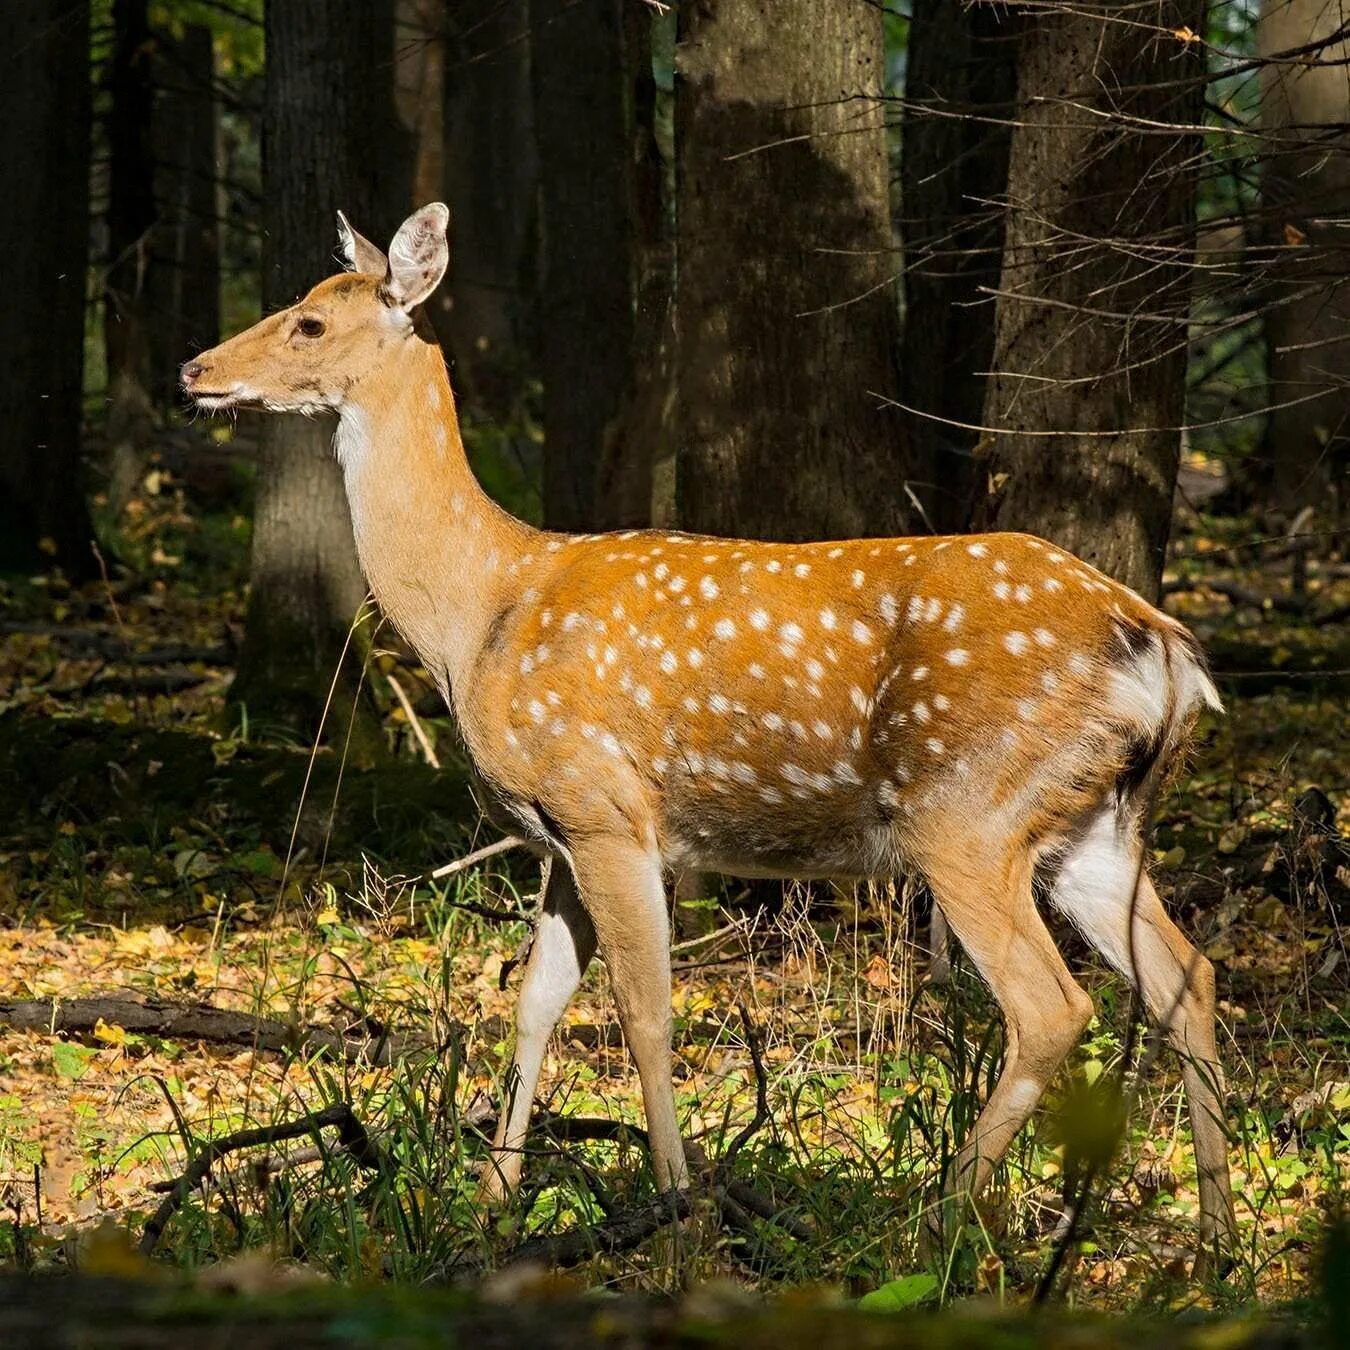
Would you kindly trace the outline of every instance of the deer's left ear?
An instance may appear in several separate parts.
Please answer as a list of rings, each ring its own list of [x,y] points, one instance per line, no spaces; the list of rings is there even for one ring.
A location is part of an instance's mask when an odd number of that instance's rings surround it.
[[[413,213],[400,227],[390,245],[388,269],[383,289],[390,302],[409,311],[426,300],[443,278],[448,264],[447,229],[450,211],[442,202],[432,202]]]
[[[353,229],[343,212],[339,210],[337,214],[339,237],[339,251],[347,270],[366,275],[383,276],[387,273],[388,262],[383,252]]]

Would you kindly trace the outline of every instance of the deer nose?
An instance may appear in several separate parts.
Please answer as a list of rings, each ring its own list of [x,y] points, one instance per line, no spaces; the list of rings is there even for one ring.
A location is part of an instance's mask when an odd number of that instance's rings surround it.
[[[188,362],[183,365],[180,372],[181,382],[185,388],[191,386],[206,370],[205,366],[197,362]]]

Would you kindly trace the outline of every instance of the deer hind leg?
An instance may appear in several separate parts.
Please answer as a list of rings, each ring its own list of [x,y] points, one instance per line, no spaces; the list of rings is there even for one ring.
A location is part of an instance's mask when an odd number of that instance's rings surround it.
[[[580,901],[572,874],[559,858],[554,860],[543,900],[542,913],[529,956],[518,1000],[514,1054],[505,1101],[497,1125],[490,1163],[479,1188],[480,1201],[488,1204],[500,1202],[519,1182],[529,1118],[548,1041],[577,988],[597,946],[594,928]]]
[[[671,1047],[672,1017],[668,911],[659,857],[627,838],[591,837],[573,847],[573,861],[582,900],[594,924],[608,973],[625,1039],[639,1073],[655,1174],[661,1190],[688,1187],[688,1170],[675,1112]]]
[[[1139,989],[1148,1011],[1181,1059],[1195,1146],[1201,1206],[1199,1274],[1207,1268],[1210,1252],[1232,1247],[1234,1220],[1225,1125],[1223,1076],[1215,1039],[1215,990],[1212,964],[1190,944],[1166,911],[1141,863],[1143,844],[1136,814],[1111,798],[1089,819],[1062,857],[1052,890],[1053,904],[1068,916],[1109,962]]]
[[[1094,1009],[1090,998],[1072,977],[1036,909],[1032,892],[1032,861],[1022,847],[1000,860],[982,860],[982,846],[972,840],[969,847],[953,847],[944,858],[925,866],[929,883],[955,936],[991,988],[1005,1019],[1006,1037],[1003,1071],[948,1175],[946,1197],[973,1197],[983,1189],[1009,1144],[1028,1119],[1057,1070],[1080,1037]]]

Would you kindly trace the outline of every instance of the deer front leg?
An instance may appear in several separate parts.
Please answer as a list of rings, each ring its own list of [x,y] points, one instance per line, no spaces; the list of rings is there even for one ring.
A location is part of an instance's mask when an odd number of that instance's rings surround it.
[[[669,920],[659,857],[630,840],[595,836],[572,850],[578,887],[597,934],[601,956],[606,964],[625,1039],[638,1069],[657,1185],[663,1191],[688,1187],[688,1169],[676,1118],[672,1077],[671,1040],[672,1025]]]
[[[560,859],[554,859],[543,900],[541,916],[529,956],[517,1006],[514,1056],[489,1165],[479,1188],[479,1199],[485,1204],[500,1203],[519,1183],[530,1114],[548,1040],[575,992],[596,948],[596,934],[589,917],[581,904],[571,872]]]

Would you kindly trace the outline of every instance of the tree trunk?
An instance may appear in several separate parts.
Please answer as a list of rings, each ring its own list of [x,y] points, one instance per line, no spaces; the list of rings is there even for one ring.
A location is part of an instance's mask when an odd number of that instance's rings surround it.
[[[398,115],[412,142],[409,210],[445,196],[444,154],[445,146],[445,63],[450,0],[397,0],[395,97]]]
[[[157,262],[157,211],[154,187],[153,125],[155,44],[148,21],[147,0],[113,0],[113,46],[109,73],[110,107],[108,120],[109,196],[107,215],[108,251],[105,299],[105,342],[107,361],[107,431],[110,505],[116,513],[126,504],[140,480],[155,421],[151,397],[150,315],[146,305],[156,286],[148,279]]]
[[[503,420],[518,416],[528,364],[527,276],[532,245],[537,170],[532,122],[530,68],[532,45],[528,0],[444,0],[447,33],[443,76],[445,197],[451,213],[451,261],[449,282],[439,293],[437,326],[449,345],[456,389],[469,409]]]
[[[1263,225],[1275,248],[1273,296],[1264,320],[1269,356],[1271,413],[1265,438],[1273,460],[1276,501],[1291,516],[1304,506],[1325,507],[1344,484],[1350,457],[1350,345],[1345,318],[1350,301],[1350,273],[1345,256],[1343,223],[1350,211],[1350,147],[1344,129],[1350,122],[1350,89],[1344,64],[1350,45],[1341,40],[1308,57],[1310,64],[1275,63],[1262,70],[1262,116],[1269,152],[1263,179]],[[1268,55],[1326,40],[1341,28],[1347,17],[1340,0],[1267,0],[1258,31],[1258,53]]]
[[[637,293],[640,280],[639,174],[635,169],[638,95],[651,106],[650,14],[630,15],[627,0],[531,0],[535,134],[540,174],[541,255],[538,312],[545,440],[544,515],[550,526],[581,531],[650,519],[650,448],[620,439],[620,422],[633,391]],[[636,482],[628,470],[637,462]],[[621,445],[626,464],[616,460]]]
[[[219,234],[216,194],[216,104],[213,92],[214,58],[211,30],[204,25],[189,24],[179,39],[159,33],[158,97],[155,105],[156,189],[160,217],[150,299],[151,392],[156,406],[167,409],[182,405],[176,374],[183,361],[220,341]]]
[[[802,539],[899,531],[908,521],[899,417],[877,400],[899,394],[895,360],[898,334],[893,278],[898,268],[890,226],[888,164],[882,107],[868,98],[881,92],[884,75],[881,8],[861,0],[782,0],[771,9],[751,0],[693,0],[679,7],[676,98],[678,211],[677,368],[682,429],[676,491],[681,525],[718,534]]]
[[[82,578],[94,571],[91,527],[81,483],[80,436],[89,213],[90,56],[89,5],[83,0],[30,0],[10,13],[5,56],[5,116],[0,121],[0,162],[6,164],[11,186],[0,220],[0,247],[7,264],[7,295],[0,309],[0,571],[32,571],[58,562],[71,577]]]
[[[264,232],[263,309],[283,308],[335,269],[336,210],[344,209],[358,230],[386,240],[393,201],[380,215],[380,128],[390,105],[392,66],[380,56],[391,44],[381,30],[382,6],[352,6],[337,0],[268,0],[265,11],[266,62],[263,129]],[[356,558],[342,476],[331,451],[332,421],[270,415],[260,420],[252,577],[244,642],[231,700],[245,706],[252,724],[278,724],[308,739],[316,733],[351,623],[367,591]],[[342,746],[351,726],[355,754],[367,760],[379,752],[379,732],[357,688],[368,629],[343,662],[327,723],[331,739]]]
[[[1175,34],[1204,32],[1203,0],[1158,0],[1124,14],[1038,11],[1026,18],[1019,56],[1017,117],[1010,154],[1008,221],[996,321],[994,360],[982,419],[996,442],[987,462],[989,492],[978,514],[995,528],[1031,530],[1051,538],[1151,598],[1157,595],[1168,534],[1184,413],[1188,318],[1195,223],[1195,135],[1141,130],[1142,123],[1195,125],[1203,89],[1202,47]]]
[[[900,367],[904,402],[917,412],[905,423],[916,471],[932,484],[922,495],[933,526],[942,532],[966,529],[976,493],[975,433],[965,428],[980,422],[993,351],[994,301],[1002,257],[1011,115],[1016,83],[1018,17],[999,6],[951,4],[948,0],[915,0],[909,29],[901,181],[901,222],[905,263],[905,316]]]

